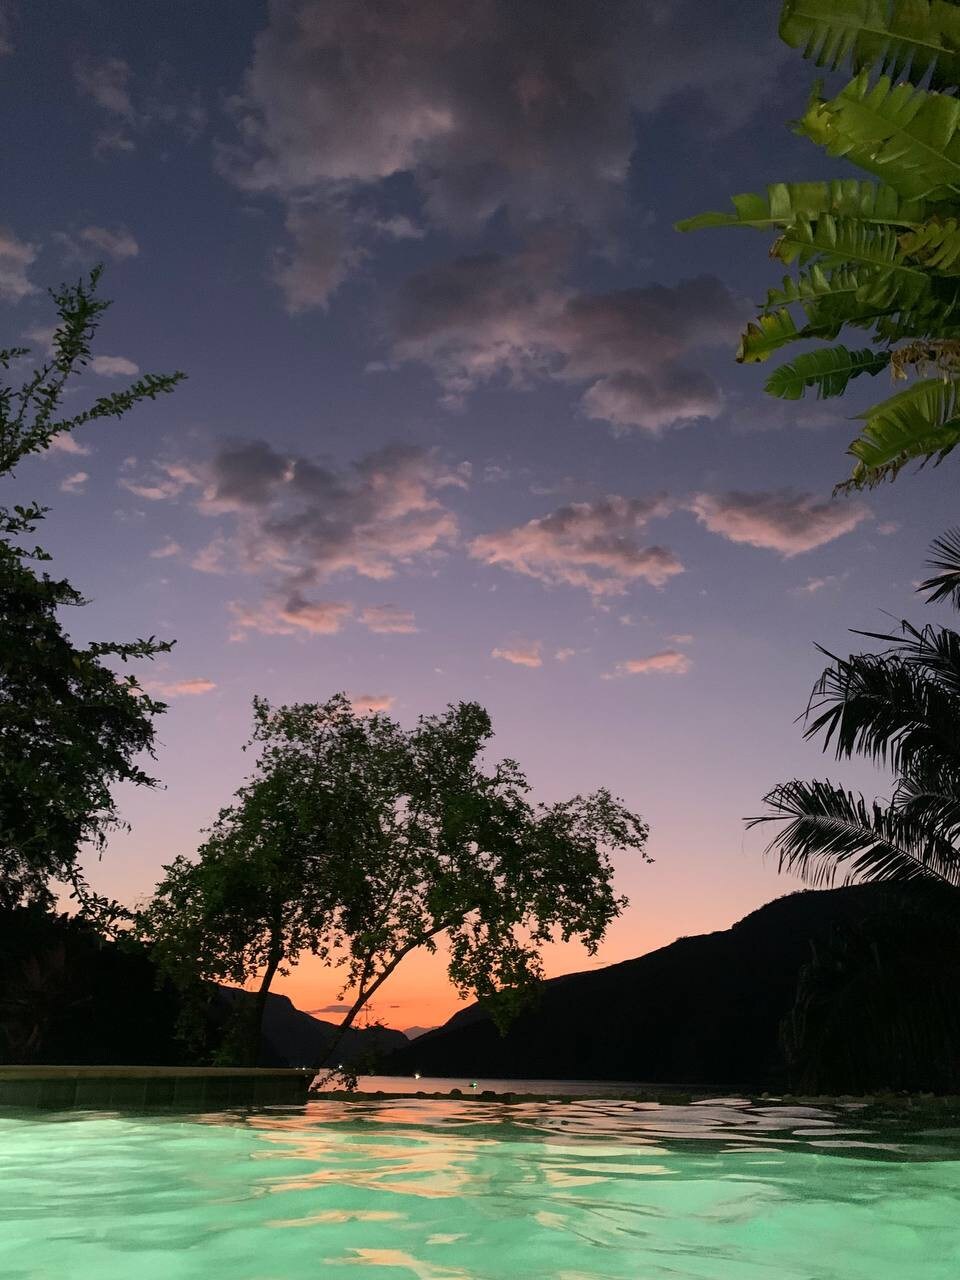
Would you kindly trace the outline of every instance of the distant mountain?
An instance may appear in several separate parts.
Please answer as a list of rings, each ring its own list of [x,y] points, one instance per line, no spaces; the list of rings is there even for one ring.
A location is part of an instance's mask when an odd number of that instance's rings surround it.
[[[268,996],[264,1019],[260,1064],[266,1066],[286,1066],[353,1065],[362,1066],[373,1065],[409,1042],[403,1032],[375,1026],[348,1030],[335,1051],[336,1062],[328,1064],[324,1060],[337,1032],[336,1025],[319,1019],[295,1007],[287,996],[272,993]],[[235,1006],[237,1002],[252,999],[253,993],[237,988],[221,986],[218,994],[227,1006]]]
[[[403,1034],[411,1041],[438,1028],[435,1026],[429,1027],[415,1026],[404,1029]]]
[[[813,947],[826,943],[836,930],[854,926],[911,888],[868,885],[796,893],[774,900],[726,930],[682,939],[644,956],[604,968],[559,977],[543,984],[534,1006],[521,1014],[503,1037],[480,1005],[469,1005],[436,1030],[425,1034],[393,1054],[384,1069],[401,1074],[514,1078],[613,1079],[737,1088],[776,1088],[786,1074],[779,1042],[780,1023],[794,1003],[799,970],[811,957]]]

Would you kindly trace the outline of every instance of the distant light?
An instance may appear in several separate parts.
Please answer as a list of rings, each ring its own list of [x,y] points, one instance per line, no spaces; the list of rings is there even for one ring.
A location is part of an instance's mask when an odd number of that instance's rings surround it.
[[[341,1070],[343,1069],[343,1065],[342,1063],[337,1065],[337,1070]]]
[[[421,1079],[421,1073],[418,1071],[414,1073],[414,1078],[417,1080]]]
[[[470,1087],[475,1090],[478,1086],[476,1081],[472,1081]]]

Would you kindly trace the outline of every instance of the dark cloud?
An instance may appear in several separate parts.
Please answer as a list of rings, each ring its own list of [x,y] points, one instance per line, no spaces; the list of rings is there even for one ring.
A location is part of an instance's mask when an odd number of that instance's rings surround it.
[[[338,575],[355,575],[379,581],[394,577],[399,566],[428,561],[450,547],[458,536],[457,519],[438,496],[445,488],[466,486],[469,468],[446,466],[435,452],[394,444],[363,457],[349,468],[335,469],[305,457],[281,453],[265,441],[224,443],[209,461],[160,462],[143,478],[123,473],[119,483],[142,499],[161,501],[189,496],[200,512],[222,520],[218,533],[190,559],[193,568],[210,573],[238,572],[261,575],[269,588],[265,599],[255,606],[236,601],[231,607],[236,639],[251,631],[281,635],[334,634],[352,617],[377,634],[408,633],[417,630],[412,612],[389,605],[369,605],[358,612],[350,602],[311,599],[305,591]]]
[[[466,257],[425,270],[407,281],[395,302],[390,323],[394,334],[393,361],[427,363],[441,384],[446,405],[459,408],[468,392],[495,379],[521,389],[548,378],[585,387],[580,408],[589,417],[608,421],[616,430],[642,429],[654,432],[698,418],[715,418],[722,409],[721,392],[711,377],[690,362],[690,354],[708,345],[729,343],[740,327],[743,305],[713,276],[703,275],[669,287],[658,283],[602,293],[576,292],[561,283],[562,239],[547,235],[514,257],[492,254]]]
[[[634,146],[634,116],[684,97],[712,131],[748,116],[775,74],[779,55],[773,15],[762,24],[748,6],[727,6],[706,18],[698,0],[473,0],[468,6],[433,0],[271,0],[267,27],[258,35],[243,86],[233,103],[238,130],[236,143],[221,150],[220,167],[243,188],[273,193],[285,201],[375,202],[389,178],[410,175],[423,222],[472,233],[499,210],[506,209],[516,224],[549,217],[596,228],[618,215]]]

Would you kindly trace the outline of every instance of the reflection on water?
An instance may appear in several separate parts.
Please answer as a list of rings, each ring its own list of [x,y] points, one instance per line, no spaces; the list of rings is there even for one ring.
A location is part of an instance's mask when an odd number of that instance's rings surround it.
[[[65,1114],[0,1116],[0,1275],[15,1280],[548,1280],[956,1280],[960,1273],[960,1129],[927,1124],[920,1130],[868,1118],[853,1108],[751,1106],[741,1099],[717,1099],[683,1108],[601,1099],[507,1105],[464,1100],[368,1100],[353,1102],[319,1101],[304,1108],[186,1118]]]

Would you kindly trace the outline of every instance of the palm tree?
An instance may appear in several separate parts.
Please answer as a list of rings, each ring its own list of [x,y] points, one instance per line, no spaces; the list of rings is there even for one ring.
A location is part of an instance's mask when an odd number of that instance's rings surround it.
[[[793,780],[778,785],[763,798],[768,810],[747,824],[774,823],[778,828],[766,851],[778,851],[780,869],[796,872],[813,885],[833,885],[839,873],[845,881],[933,881],[960,888],[960,634],[950,628],[928,625],[918,629],[905,620],[896,634],[854,632],[886,643],[884,650],[837,657],[822,650],[832,661],[815,685],[806,713],[808,738],[822,736],[824,750],[833,748],[839,761],[857,754],[892,769],[895,779],[890,800],[872,802],[827,780]],[[919,586],[930,602],[947,600],[960,609],[960,529],[955,529],[933,542],[931,566],[938,571]]]
[[[842,395],[852,379],[889,368],[895,380],[906,380],[911,369],[920,379],[860,415],[865,424],[848,450],[856,462],[851,477],[840,488],[869,486],[894,476],[908,460],[939,461],[960,443],[960,37],[960,4],[931,0],[784,0],[779,29],[784,41],[831,72],[848,63],[855,76],[835,97],[822,97],[819,83],[795,130],[834,157],[844,158],[872,177],[772,184],[764,194],[735,195],[733,213],[708,213],[677,223],[680,230],[737,225],[776,233],[770,256],[798,270],[769,292],[756,321],[746,326],[736,358],[742,362],[761,362],[789,343],[806,339],[834,341],[846,326],[872,331],[870,347],[853,350],[842,344],[807,352],[774,371],[765,390],[780,398],[799,399],[810,388],[823,398]]]

